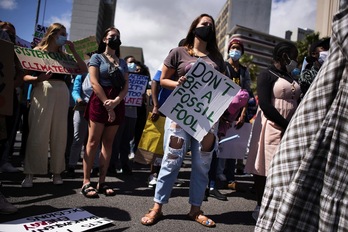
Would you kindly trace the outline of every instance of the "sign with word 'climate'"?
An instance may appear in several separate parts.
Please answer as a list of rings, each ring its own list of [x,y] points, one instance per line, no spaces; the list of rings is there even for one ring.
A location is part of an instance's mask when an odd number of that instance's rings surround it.
[[[148,83],[148,79],[149,79],[147,76],[130,73],[129,76],[129,85],[128,92],[125,98],[125,104],[129,106],[141,106],[143,101],[143,95],[145,92]]]
[[[227,77],[199,58],[186,75],[187,80],[181,85],[175,88],[174,90],[159,110],[168,117],[177,123],[189,134],[200,142],[216,122],[217,122],[229,105],[233,98],[237,93],[239,91],[240,87]]]
[[[112,220],[96,216],[83,209],[79,208],[74,208],[65,210],[49,213],[33,216],[3,223],[0,224],[0,231],[31,232],[44,231],[67,232],[85,231],[100,227],[113,222]]]
[[[39,50],[35,50],[23,47],[15,46],[14,51],[18,58],[23,69],[35,71],[44,72],[50,71],[54,73],[71,74],[80,74],[80,70],[77,63],[74,58],[70,55],[62,53],[54,52],[48,52]]]

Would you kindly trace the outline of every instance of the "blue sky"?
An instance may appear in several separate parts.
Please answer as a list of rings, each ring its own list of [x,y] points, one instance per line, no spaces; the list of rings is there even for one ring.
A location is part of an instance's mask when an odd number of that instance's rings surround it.
[[[154,75],[157,69],[167,55],[169,50],[177,46],[178,41],[186,36],[187,31],[190,24],[195,17],[202,13],[207,13],[216,18],[226,1],[227,0],[122,0],[118,0],[116,10],[115,25],[121,32],[122,45],[129,46],[142,47],[145,59],[145,63],[149,68],[152,75]],[[296,38],[297,27],[314,29],[316,16],[316,6],[317,0],[273,0],[272,7],[270,29],[270,34],[281,37],[284,37],[286,29],[294,31],[293,39]],[[12,22],[16,28],[18,36],[27,41],[32,41],[32,36],[34,32],[38,0],[0,0],[0,20]],[[71,12],[73,0],[41,0],[41,6],[38,23],[47,26],[54,22],[59,22],[66,26],[68,33],[70,29]]]
[[[18,36],[30,42],[32,41],[32,36],[34,32],[38,2],[38,0],[0,0],[0,20],[4,21],[8,21],[14,24]],[[70,26],[71,13],[72,7],[72,0],[41,0],[41,5],[38,23],[47,26],[51,23],[57,21],[62,22],[66,27]],[[46,1],[46,7],[44,6]]]

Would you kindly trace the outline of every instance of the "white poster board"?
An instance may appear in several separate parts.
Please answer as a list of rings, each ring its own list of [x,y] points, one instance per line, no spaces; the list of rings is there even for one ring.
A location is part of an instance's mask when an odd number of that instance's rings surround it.
[[[237,93],[239,91],[240,87],[227,77],[202,60],[203,59],[198,59],[186,75],[187,80],[180,86],[176,87],[159,110],[168,117],[177,123],[189,134],[197,140],[201,141],[211,128],[219,119],[229,105],[232,99]]]
[[[132,106],[141,106],[143,101],[143,95],[145,92],[148,83],[148,79],[149,79],[147,76],[130,73],[128,77],[129,79],[129,86],[127,94],[125,98],[125,105]]]
[[[43,214],[29,217],[17,220],[7,222],[0,224],[0,231],[9,232],[26,232],[49,231],[60,232],[85,231],[93,229],[113,222],[112,220],[105,218],[101,218],[92,214],[85,210],[80,208],[73,208],[65,210]]]
[[[233,122],[232,127],[227,130],[225,136],[221,138],[219,145],[219,149],[217,155],[218,158],[233,159],[244,159],[247,149],[252,127],[252,123],[244,123],[242,127],[239,129],[235,129],[235,122]]]

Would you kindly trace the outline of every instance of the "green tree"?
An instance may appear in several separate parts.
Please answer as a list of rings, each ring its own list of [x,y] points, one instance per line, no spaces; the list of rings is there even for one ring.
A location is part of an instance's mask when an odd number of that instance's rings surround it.
[[[256,81],[257,75],[259,71],[259,70],[258,66],[253,63],[253,55],[244,54],[241,58],[240,61],[240,63],[246,67],[249,71],[252,83],[251,84],[251,88],[254,94],[255,92],[256,94]]]
[[[308,34],[303,40],[295,42],[299,52],[298,60],[299,64],[302,64],[305,57],[308,56],[310,45],[315,42],[319,40],[319,32],[315,32],[315,33]]]

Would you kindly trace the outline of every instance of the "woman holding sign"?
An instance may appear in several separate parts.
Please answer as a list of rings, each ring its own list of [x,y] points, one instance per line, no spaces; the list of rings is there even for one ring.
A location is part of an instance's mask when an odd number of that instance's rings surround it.
[[[215,222],[205,216],[201,210],[201,206],[208,181],[208,174],[213,152],[217,146],[216,132],[218,131],[216,123],[205,136],[201,142],[192,137],[175,122],[167,117],[165,128],[164,145],[165,151],[156,187],[154,199],[154,207],[141,220],[142,225],[151,225],[157,222],[163,216],[162,211],[162,206],[168,202],[174,183],[176,179],[184,157],[187,151],[186,147],[190,144],[192,156],[192,169],[190,183],[189,203],[191,207],[187,217],[207,227],[215,227]],[[200,14],[192,23],[185,40],[184,46],[175,48],[168,55],[164,62],[160,82],[162,86],[169,89],[173,89],[182,84],[187,80],[185,74],[196,61],[200,58],[220,72],[225,72],[225,67],[223,59],[217,47],[215,27],[214,19],[210,15],[204,14]],[[176,79],[172,80],[172,75],[176,75]]]
[[[24,76],[24,80],[34,85],[33,86],[29,116],[29,132],[26,149],[24,164],[24,172],[26,176],[22,183],[22,187],[33,187],[33,174],[47,174],[48,158],[48,148],[50,148],[50,171],[53,175],[53,184],[63,184],[60,174],[65,170],[65,151],[67,139],[67,121],[70,93],[65,81],[70,80],[70,75],[53,73],[51,71],[41,72],[36,71]],[[59,23],[54,23],[48,27],[43,40],[33,49],[48,52],[51,54],[60,54],[65,56],[66,54],[63,50],[64,44],[68,45],[79,67],[81,73],[87,72],[87,68],[85,63],[77,53],[72,42],[67,39],[66,27]]]

